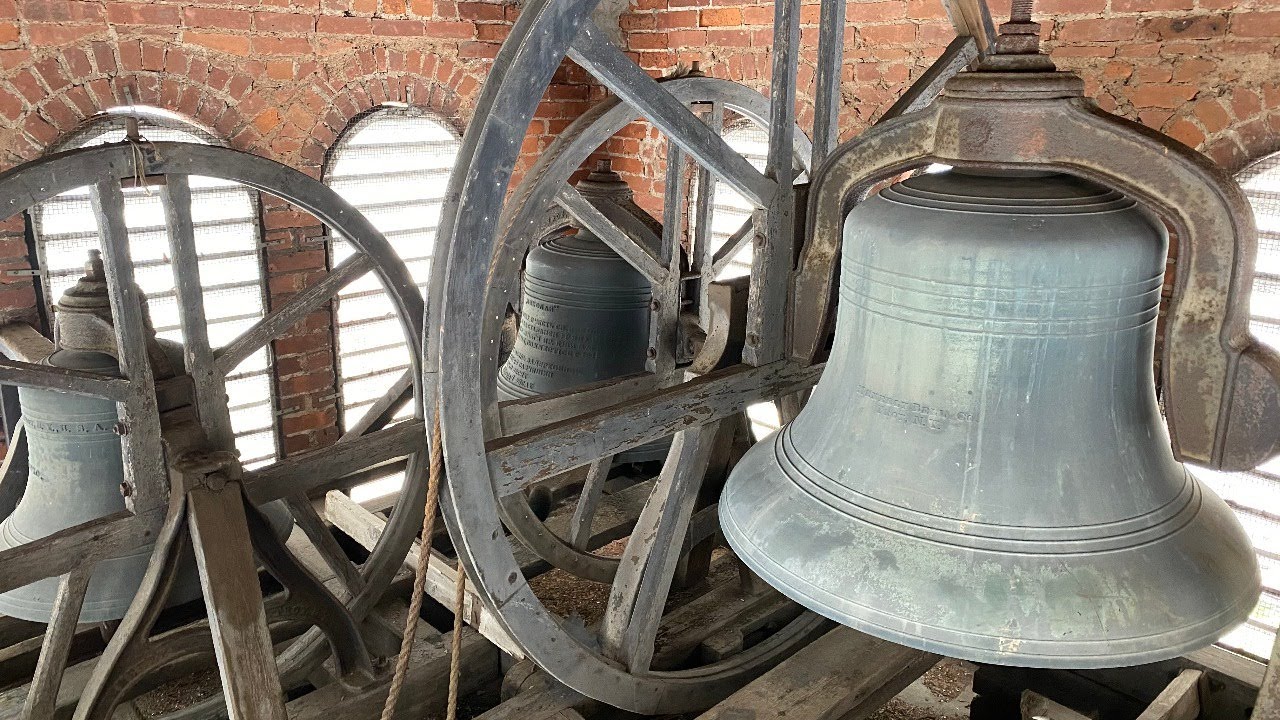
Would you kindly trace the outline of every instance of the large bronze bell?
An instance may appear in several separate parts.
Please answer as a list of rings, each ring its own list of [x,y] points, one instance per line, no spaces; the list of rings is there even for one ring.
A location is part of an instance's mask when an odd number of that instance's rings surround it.
[[[1053,173],[973,173],[956,170],[905,179],[854,207],[845,224],[837,328],[829,362],[810,402],[793,422],[751,449],[732,473],[719,507],[725,536],[746,564],[793,599],[846,625],[910,646],[975,661],[1042,667],[1109,667],[1159,661],[1207,644],[1247,617],[1258,597],[1259,575],[1251,545],[1229,508],[1174,459],[1154,388],[1151,365],[1168,238],[1161,222],[1130,199],[1093,182]]]

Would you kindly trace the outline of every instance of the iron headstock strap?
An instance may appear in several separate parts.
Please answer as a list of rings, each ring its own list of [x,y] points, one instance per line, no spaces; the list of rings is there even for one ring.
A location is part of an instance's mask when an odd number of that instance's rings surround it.
[[[1180,245],[1173,297],[1168,308],[1163,366],[1165,407],[1174,451],[1180,460],[1226,470],[1250,469],[1280,452],[1280,355],[1249,334],[1249,302],[1257,240],[1252,211],[1241,188],[1207,157],[1149,128],[1105,112],[1084,96],[1082,78],[1059,70],[1038,48],[1038,26],[1030,22],[1029,3],[1016,3],[1013,17],[1001,30],[996,53],[985,58],[976,70],[955,75],[935,102],[924,109],[878,125],[837,149],[817,172],[810,196],[807,239],[794,280],[790,322],[792,358],[799,363],[811,364],[823,346],[845,211],[876,183],[929,163],[988,168],[1056,170],[1085,177],[1128,194],[1159,214],[1178,234]]]

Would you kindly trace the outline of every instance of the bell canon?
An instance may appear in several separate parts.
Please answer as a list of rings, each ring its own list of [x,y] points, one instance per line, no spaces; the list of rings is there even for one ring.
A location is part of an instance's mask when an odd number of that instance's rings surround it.
[[[1210,643],[1247,617],[1259,594],[1259,574],[1251,545],[1230,509],[1175,460],[1157,400],[1151,366],[1168,240],[1161,222],[1130,199],[1089,181],[1051,173],[974,173],[960,170],[912,177],[855,206],[845,224],[837,327],[831,357],[808,405],[793,422],[751,449],[732,473],[719,507],[726,538],[749,567],[799,603],[842,623],[898,643],[973,661],[1039,667],[1111,667],[1158,661]]]

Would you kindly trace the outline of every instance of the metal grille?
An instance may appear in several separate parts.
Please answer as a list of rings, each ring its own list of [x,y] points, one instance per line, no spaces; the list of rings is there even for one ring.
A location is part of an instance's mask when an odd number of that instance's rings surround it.
[[[1227,474],[1193,467],[1193,472],[1224,499],[1235,511],[1254,544],[1262,571],[1263,595],[1250,620],[1223,638],[1219,644],[1265,661],[1269,655],[1280,620],[1280,460],[1274,460],[1250,472]],[[1280,347],[1280,153],[1266,158],[1241,171],[1237,178],[1245,190],[1255,214],[1259,237],[1255,279],[1250,302],[1253,332],[1261,341]]]
[[[264,275],[261,262],[258,196],[248,188],[220,179],[191,175],[192,217],[211,345],[216,348],[227,343],[258,321],[264,315]],[[152,188],[124,188],[124,211],[137,282],[147,297],[149,311],[159,337],[182,342],[162,197]],[[100,249],[99,227],[90,204],[88,187],[69,191],[36,207],[33,213],[38,265],[43,271],[44,302],[51,313],[56,299],[82,275],[88,249]],[[250,356],[226,378],[232,425],[242,460],[248,468],[259,466],[277,458],[273,388],[269,372],[270,358],[265,348]],[[162,110],[133,108],[129,114],[140,119],[142,142],[168,141],[207,144],[216,142],[213,137]],[[55,149],[66,150],[125,140],[125,115],[114,112],[68,138]]]
[[[460,138],[446,122],[413,108],[383,108],[357,121],[333,148],[324,181],[361,212],[384,234],[424,294],[429,278],[438,223],[446,186],[460,147]],[[335,304],[340,400],[344,427],[354,426],[409,366],[410,354],[394,309],[379,280],[371,273],[348,285],[338,296]],[[399,488],[401,476],[392,475],[352,492],[356,499],[383,494]],[[331,260],[335,265],[355,252],[350,243],[337,236],[331,242]],[[397,417],[412,415],[412,407],[405,406]]]

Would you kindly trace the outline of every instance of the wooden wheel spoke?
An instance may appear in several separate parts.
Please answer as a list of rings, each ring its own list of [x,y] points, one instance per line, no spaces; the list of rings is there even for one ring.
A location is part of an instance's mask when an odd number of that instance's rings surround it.
[[[256,324],[217,353],[217,371],[226,377],[242,362],[273,339],[279,336],[331,299],[346,285],[373,269],[374,263],[369,255],[361,253],[353,256],[336,267],[321,281],[295,295],[282,307],[269,313]]]
[[[336,442],[340,443],[349,442],[370,432],[378,431],[390,424],[396,415],[414,397],[414,368],[407,368],[392,384],[382,397],[372,404],[358,422],[351,425]]]
[[[185,367],[194,384],[197,406],[202,425],[210,440],[219,448],[234,449],[234,435],[227,406],[224,376],[217,369],[214,355],[210,345],[198,256],[195,244],[191,212],[191,195],[188,175],[169,175],[162,190],[180,323],[182,331]]]
[[[578,550],[586,550],[590,541],[592,525],[613,459],[611,455],[596,460],[590,465],[578,500],[569,524],[568,540],[571,546]]]
[[[257,507],[269,501],[298,494],[309,495],[327,488],[346,477],[358,472],[388,466],[396,461],[425,449],[425,426],[422,420],[411,420],[361,436],[350,441],[294,456],[260,469],[245,472],[243,480],[246,494]]]
[[[675,369],[677,337],[681,307],[681,279],[680,275],[681,239],[684,227],[684,208],[687,185],[684,152],[675,144],[668,142],[664,200],[664,212],[660,252],[662,261],[668,266],[662,282],[652,285],[653,299],[650,315],[650,340],[646,369],[663,377]]]
[[[713,250],[711,246],[711,235],[714,212],[715,179],[711,172],[700,165],[697,170],[696,181],[697,194],[693,211],[693,221],[694,231],[691,241],[692,252],[690,253],[693,269],[704,272],[713,265]],[[720,103],[711,103],[710,111],[703,113],[703,120],[714,134],[722,136],[724,121],[724,106]],[[704,285],[716,276],[712,273],[704,281]]]
[[[168,477],[164,467],[153,372],[148,356],[151,338],[143,319],[143,299],[135,281],[124,214],[124,200],[119,180],[105,178],[92,187],[90,200],[101,232],[103,263],[108,289],[121,374],[130,383],[131,395],[120,404],[126,426],[121,442],[125,481],[132,490],[127,502],[137,509],[164,507],[168,493]]]
[[[588,230],[598,237],[639,271],[654,285],[665,284],[668,271],[661,259],[653,254],[651,247],[639,241],[635,234],[639,229],[647,235],[652,235],[641,223],[632,223],[629,228],[624,229],[589,202],[575,187],[566,183],[560,188],[555,201]]]
[[[912,84],[886,112],[881,121],[921,109],[931,103],[940,93],[947,80],[970,65],[979,55],[979,45],[974,37],[962,35],[952,40],[941,56]]]
[[[0,565],[5,571],[0,583],[0,592],[6,592],[45,578],[67,573],[81,564],[98,561],[141,546],[151,538],[163,517],[163,509],[154,509],[135,517],[124,511],[85,522],[0,552]]]
[[[814,105],[813,152],[811,167],[817,167],[835,148],[839,140],[838,118],[842,103],[840,87],[843,64],[846,4],[843,0],[821,0],[820,9],[815,101]]]
[[[525,487],[604,457],[674,434],[694,424],[707,423],[734,413],[743,412],[749,404],[806,388],[816,383],[823,365],[804,367],[785,362],[755,368],[739,366],[713,372],[677,386],[654,392],[626,403],[543,427],[526,433],[497,439],[486,444],[487,462],[495,491],[499,497],[522,491]]]
[[[349,559],[322,519],[309,498],[298,493],[285,499],[295,521],[315,548],[325,565],[340,581],[347,594],[343,599],[357,595],[365,586],[364,580],[356,568]]]
[[[724,243],[715,253],[710,264],[710,279],[715,280],[733,260],[737,254],[747,246],[755,238],[754,216],[746,220]]]
[[[943,0],[944,7],[959,37],[973,37],[980,52],[986,55],[995,45],[996,29],[985,0]]]
[[[81,611],[94,565],[84,564],[62,576],[53,603],[50,620],[47,627],[40,654],[22,712],[22,720],[42,720],[53,717],[58,694],[66,668]]]
[[[586,69],[627,103],[632,106],[698,162],[759,206],[766,206],[777,191],[777,183],[762,174],[715,133],[684,104],[675,98],[606,38],[597,26],[589,22],[583,25],[569,52],[569,57]]]
[[[701,484],[710,459],[719,422],[713,422],[676,434],[661,474],[629,540],[610,594],[601,629],[601,642],[605,653],[622,662],[633,672],[642,672],[648,669],[653,656],[657,630]]]

